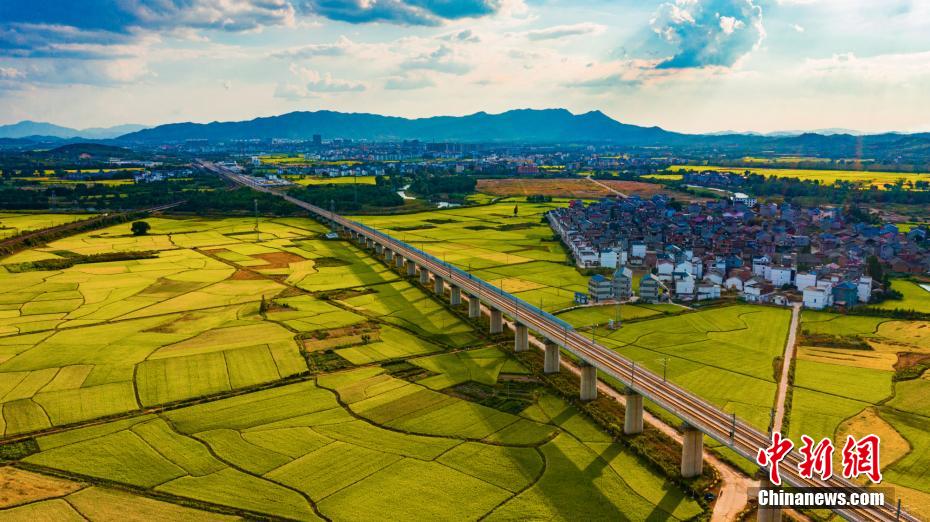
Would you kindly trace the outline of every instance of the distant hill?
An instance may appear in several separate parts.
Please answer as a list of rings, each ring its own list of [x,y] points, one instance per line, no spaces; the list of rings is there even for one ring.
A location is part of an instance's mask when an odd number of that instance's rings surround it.
[[[0,125],[0,138],[10,138],[15,139],[33,137],[73,138],[96,139],[107,139],[114,138],[127,133],[134,132],[147,128],[142,125],[127,124],[104,128],[90,128],[79,130],[48,123],[25,120],[14,124]]]
[[[345,113],[329,111],[297,112],[239,122],[187,123],[168,124],[124,135],[118,139],[122,142],[149,143],[175,142],[194,139],[221,141],[244,139],[311,139],[315,133],[330,139],[335,138],[380,141],[413,140],[473,143],[503,142],[510,143],[609,143],[642,145],[674,142],[685,136],[655,127],[643,127],[620,123],[597,111],[577,115],[563,109],[532,110],[524,109],[495,114],[482,112],[460,117],[446,116],[412,119],[363,113]]]

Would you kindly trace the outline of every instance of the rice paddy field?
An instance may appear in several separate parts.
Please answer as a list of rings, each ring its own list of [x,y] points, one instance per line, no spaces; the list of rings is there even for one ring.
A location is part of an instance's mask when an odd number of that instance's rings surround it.
[[[739,305],[681,314],[625,324],[622,328],[613,331],[602,329],[586,333],[597,335],[597,341],[659,374],[667,373],[667,378],[761,429],[767,429],[776,390],[774,360],[783,354],[790,321],[790,311],[776,308]]]
[[[0,396],[3,434],[11,435],[254,386],[296,376],[308,370],[303,355],[315,332],[343,328],[346,335],[341,344],[339,335],[328,336],[351,360],[369,362],[469,345],[479,340],[471,328],[436,302],[348,242],[318,240],[322,229],[306,220],[263,221],[256,234],[253,221],[241,219],[210,220],[154,218],[150,236],[131,236],[126,225],[68,238],[2,259],[0,265],[19,271],[0,273]],[[28,270],[29,263],[74,254],[110,252],[157,252],[154,258],[78,265],[61,270]],[[346,327],[367,323],[371,340],[361,348]],[[364,290],[323,299],[322,292],[341,292],[355,287]],[[274,302],[262,313],[261,301]]]
[[[891,285],[893,290],[900,292],[903,298],[900,300],[888,300],[878,304],[874,307],[885,309],[896,309],[913,310],[925,313],[930,313],[930,283],[918,283],[913,281],[903,280],[892,280]]]
[[[26,232],[30,232],[58,226],[92,218],[94,214],[50,214],[18,213],[0,212],[0,239],[5,239]]]
[[[374,185],[376,182],[376,176],[354,176],[332,177],[298,176],[286,176],[286,179],[302,186],[338,184],[356,184]]]
[[[828,437],[840,442],[849,434],[859,437],[873,432],[881,437],[882,467],[885,479],[903,499],[904,506],[925,517],[930,516],[930,409],[930,375],[918,368],[930,361],[930,321],[902,321],[873,317],[847,316],[805,311],[802,317],[802,332],[821,336],[853,336],[864,341],[869,349],[849,349],[815,346],[802,342],[797,355],[792,404],[789,420],[790,436],[796,440],[804,433],[814,438]],[[902,380],[894,380],[896,372],[900,374],[909,368],[918,370]]]
[[[510,200],[484,206],[395,216],[365,216],[358,219],[372,226],[380,228],[476,275],[540,308],[553,312],[622,354],[661,374],[666,366],[669,379],[763,429],[768,427],[776,390],[775,359],[783,355],[790,319],[790,310],[745,305],[682,313],[687,309],[674,305],[621,305],[621,320],[631,321],[618,330],[608,331],[605,324],[616,317],[616,305],[573,308],[574,292],[587,292],[587,278],[565,262],[566,254],[559,243],[551,240],[552,232],[541,216],[548,208],[566,203],[533,204]],[[734,455],[726,455],[749,469],[745,462]],[[671,422],[676,419],[652,407]],[[518,217],[512,216],[515,204],[518,208]]]
[[[128,224],[80,234],[0,259],[0,447],[4,455],[17,454],[15,466],[0,467],[0,484],[13,484],[0,495],[0,520],[230,519],[347,520],[370,519],[390,513],[392,519],[574,519],[617,518],[684,521],[702,514],[701,506],[572,407],[535,382],[521,364],[430,295],[349,242],[323,240],[324,228],[306,219],[244,219],[152,217],[148,236],[131,236]],[[125,252],[127,259],[48,270],[39,262],[106,252]],[[513,258],[559,266],[560,248],[544,248],[533,238]],[[478,248],[470,259],[492,265],[512,254]],[[554,290],[552,307],[558,304],[559,289],[536,283],[532,290]]]
[[[748,171],[754,174],[766,176],[784,177],[805,180],[819,181],[824,184],[832,184],[838,181],[848,182],[877,187],[881,189],[887,184],[893,184],[900,180],[913,183],[920,181],[930,181],[930,173],[906,173],[869,171],[835,170],[792,169],[780,168],[755,168],[704,166],[675,166],[671,170],[678,172],[715,170],[719,171],[740,173]]]
[[[464,400],[442,391],[463,380],[495,384],[504,366],[516,364],[508,355],[491,347],[468,354],[464,368],[445,355],[416,360],[434,376],[414,381],[400,379],[378,366],[320,375],[317,379],[154,414],[138,415],[111,423],[37,437],[38,451],[22,460],[33,471],[57,471],[87,482],[110,480],[139,495],[163,495],[189,505],[221,506],[240,515],[298,520],[355,520],[376,518],[388,513],[396,520],[449,519],[525,519],[528,513],[539,519],[602,518],[605,513],[637,519],[683,520],[699,515],[702,508],[672,484],[650,473],[643,463],[563,401],[541,391],[519,411],[506,412]],[[67,508],[59,503],[46,509]]]
[[[474,274],[494,285],[548,311],[557,311],[573,306],[574,292],[587,292],[587,278],[578,273],[574,266],[567,263],[567,254],[559,241],[553,239],[553,233],[543,218],[544,211],[563,205],[565,201],[538,204],[512,200],[487,205],[391,216],[361,216],[356,219],[388,233]]]

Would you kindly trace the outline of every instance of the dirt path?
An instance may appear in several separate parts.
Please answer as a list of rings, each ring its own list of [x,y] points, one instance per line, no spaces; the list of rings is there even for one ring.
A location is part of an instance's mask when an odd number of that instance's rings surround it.
[[[782,428],[785,414],[785,402],[789,378],[791,363],[794,357],[797,333],[801,307],[801,303],[794,303],[792,310],[792,315],[789,332],[786,342],[782,366],[782,373],[777,391],[775,407],[775,412],[773,420],[773,432],[780,432]]]
[[[738,515],[747,505],[749,498],[749,489],[753,487],[759,487],[759,481],[746,476],[738,469],[709,452],[705,451],[704,460],[718,472],[721,480],[721,487],[719,495],[713,507],[711,522],[726,522],[736,520]],[[682,436],[675,427],[669,425],[649,412],[644,410],[643,415],[644,422],[648,423],[677,442],[682,444]],[[625,396],[602,381],[598,381],[598,392],[612,398],[625,406]],[[561,363],[564,368],[576,375],[580,376],[580,369],[563,357]],[[530,335],[529,343],[544,351],[546,345],[539,339]],[[514,330],[513,321],[505,320],[505,325]]]
[[[595,179],[592,177],[586,177],[589,181],[614,194],[621,197],[625,198],[629,197],[627,195],[605,184],[600,181]]]

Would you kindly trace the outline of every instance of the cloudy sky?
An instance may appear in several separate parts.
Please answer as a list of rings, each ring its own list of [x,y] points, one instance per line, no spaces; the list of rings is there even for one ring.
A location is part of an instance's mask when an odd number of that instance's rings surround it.
[[[564,107],[577,113],[598,109],[623,122],[659,126],[683,132],[844,128],[868,131],[930,131],[930,0],[124,0],[0,0],[0,124],[29,119],[77,127],[243,119],[300,110],[326,109],[407,116],[456,115],[512,109]]]

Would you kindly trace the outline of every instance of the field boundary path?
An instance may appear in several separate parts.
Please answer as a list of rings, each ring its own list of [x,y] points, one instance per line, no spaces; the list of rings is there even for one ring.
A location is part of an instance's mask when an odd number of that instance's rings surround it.
[[[586,178],[591,182],[609,191],[614,194],[623,198],[627,198],[627,195],[615,189],[600,181],[593,178],[593,176]]]
[[[514,318],[529,330],[536,332],[574,356],[583,359],[599,371],[619,381],[683,420],[690,426],[731,449],[744,458],[754,459],[760,449],[771,446],[770,435],[677,385],[646,369],[620,354],[595,342],[577,331],[569,324],[497,288],[483,280],[387,234],[281,192],[262,186],[255,180],[211,163],[200,161],[198,166],[257,191],[269,193],[308,211],[321,221],[330,224],[334,229],[370,245],[380,253],[386,250],[393,256],[399,256],[426,275],[432,275],[440,288],[447,283],[493,308],[496,313]],[[800,471],[801,455],[792,453],[782,461],[781,476],[787,484],[796,487],[833,487],[864,491],[861,487],[841,477],[834,476],[827,480],[802,476]],[[836,510],[841,516],[854,521],[885,520],[904,520],[918,522],[917,518],[887,503],[879,508],[850,507]]]
[[[781,376],[778,386],[772,427],[772,433],[781,432],[784,421],[785,413],[785,404],[790,377],[790,370],[796,349],[797,332],[799,327],[799,320],[801,307],[801,303],[794,303],[792,310],[792,315],[784,352]]]

